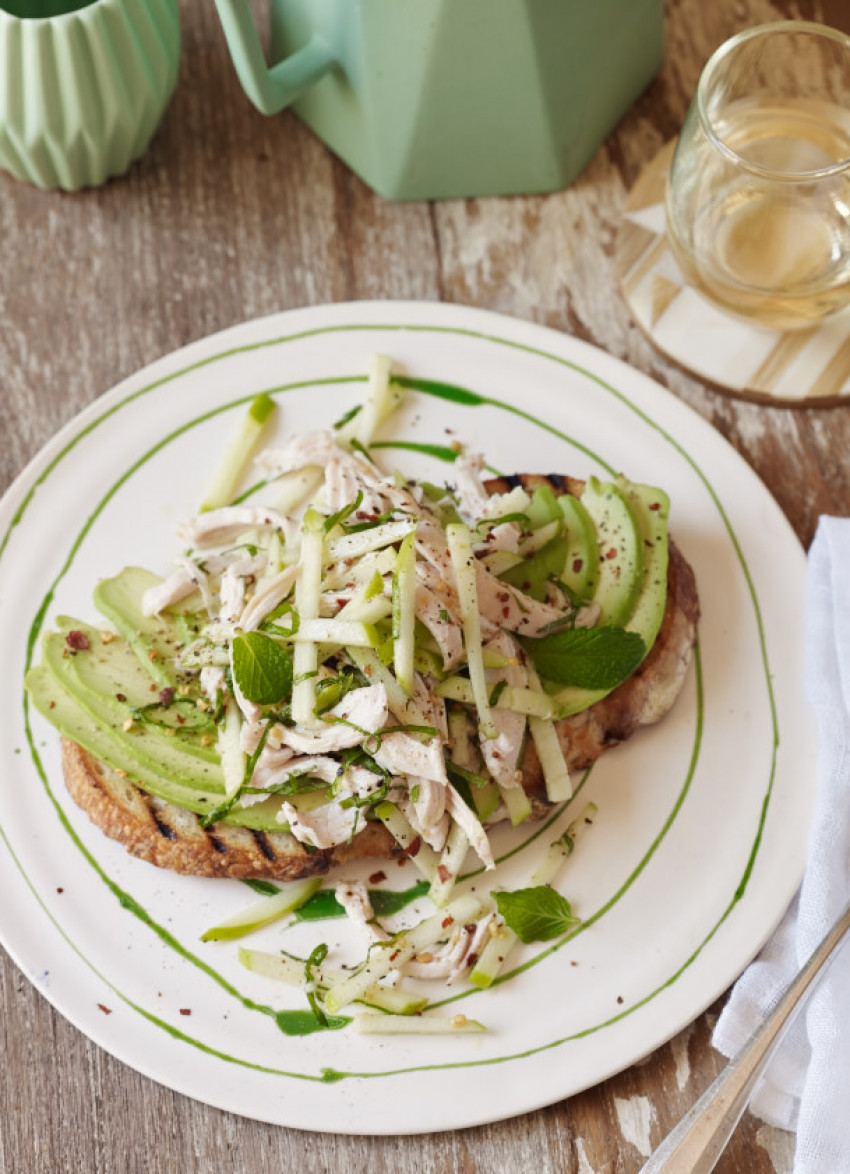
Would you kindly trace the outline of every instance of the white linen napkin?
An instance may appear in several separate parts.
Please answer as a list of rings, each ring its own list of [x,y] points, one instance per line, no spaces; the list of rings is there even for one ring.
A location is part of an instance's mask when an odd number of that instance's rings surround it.
[[[819,736],[817,795],[805,874],[799,894],[767,946],[737,982],[716,1026],[712,1043],[723,1055],[732,1056],[743,1044],[778,995],[808,958],[850,898],[850,518],[822,518],[809,554],[805,687],[817,717]],[[757,1090],[750,1108],[767,1122],[797,1132],[794,1174],[847,1174],[850,1170],[850,944],[843,948],[795,1022]]]

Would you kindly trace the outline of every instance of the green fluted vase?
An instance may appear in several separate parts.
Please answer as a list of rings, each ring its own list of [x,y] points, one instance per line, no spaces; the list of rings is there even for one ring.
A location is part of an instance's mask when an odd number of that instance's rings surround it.
[[[180,52],[180,28],[176,0],[7,0],[0,0],[0,168],[43,189],[79,190],[122,174],[143,154],[159,124],[176,85]]]

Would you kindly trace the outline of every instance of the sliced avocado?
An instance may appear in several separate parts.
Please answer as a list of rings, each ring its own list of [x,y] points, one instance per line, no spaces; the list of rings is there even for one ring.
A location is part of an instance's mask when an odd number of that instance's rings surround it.
[[[158,798],[202,817],[221,803],[222,794],[202,791],[182,786],[146,768],[142,771],[133,753],[109,731],[98,727],[87,712],[61,686],[58,680],[44,663],[31,668],[26,679],[26,688],[35,707],[61,734],[82,746],[100,762],[127,777],[130,782]],[[275,818],[282,802],[278,796],[259,804],[244,808],[235,807],[222,822],[259,831],[282,832],[288,829]]]
[[[136,655],[122,636],[103,632],[73,617],[57,616],[56,626],[63,639],[71,632],[81,632],[90,646],[73,658],[84,682],[96,692],[112,697],[120,694],[129,706],[140,708],[156,702],[162,688],[143,667]]]
[[[640,533],[643,546],[643,579],[640,591],[630,617],[623,627],[642,636],[647,654],[655,642],[665,612],[667,593],[668,543],[667,524],[669,513],[669,500],[663,492],[653,487],[633,484],[620,477],[618,483],[620,492],[628,498]],[[554,694],[564,717],[582,711],[605,696],[610,690],[593,691],[569,686]]]
[[[166,616],[145,616],[142,607],[142,598],[148,589],[163,582],[158,576],[141,567],[126,567],[114,578],[102,580],[94,590],[94,602],[99,611],[112,622],[136,655],[141,665],[156,683],[164,687],[176,685],[178,676],[173,661],[182,644],[177,622]]]
[[[278,796],[271,796],[259,802],[243,807],[237,803],[222,819],[223,822],[256,830],[269,830],[284,831],[288,829],[288,824],[284,821],[278,822],[277,815],[285,798]]]
[[[546,586],[549,579],[554,576],[559,576],[563,568],[567,549],[567,541],[562,535],[551,540],[529,557],[510,567],[499,575],[500,579],[535,599],[543,601],[546,597]]]
[[[669,499],[664,492],[654,487],[630,483],[621,478],[619,483],[630,499],[639,524],[644,545],[644,583],[627,628],[640,634],[648,650],[652,647],[662,623],[666,606],[669,555],[668,538]]]
[[[481,556],[481,560],[490,573],[498,577],[511,568],[518,565],[523,561],[522,557],[507,550],[497,550]]]
[[[567,548],[565,562],[560,577],[579,599],[593,599],[597,589],[599,577],[599,557],[595,528],[586,508],[579,499],[569,494],[564,494],[557,499],[566,524],[567,536]]]
[[[221,769],[214,750],[182,745],[177,740],[168,737],[156,727],[133,721],[131,708],[113,696],[101,693],[81,683],[77,670],[77,662],[85,663],[86,652],[65,655],[69,648],[59,633],[47,633],[43,640],[44,665],[54,676],[61,687],[100,730],[121,746],[124,754],[133,764],[132,768],[121,766],[144,778],[149,774],[167,779],[184,789],[191,788],[207,792],[223,794],[224,785]]]
[[[288,830],[289,825],[285,820],[278,821],[277,816],[284,801],[288,802],[297,809],[303,811],[311,811],[328,803],[328,794],[326,788],[286,796],[272,795],[256,803],[250,803],[242,806],[238,802],[221,821],[252,829],[284,831]]]
[[[143,711],[151,731],[169,739],[176,737],[197,756],[208,761],[218,761],[217,751],[209,746],[209,737],[216,738],[216,725],[209,714],[197,706],[197,696],[179,696],[172,686],[166,691],[170,696],[166,701],[162,700],[163,692],[142,670],[135,656],[121,636],[114,636],[105,644],[101,641],[99,632],[77,620],[64,616],[57,619],[58,632],[43,636],[43,643],[57,645],[53,654],[57,659],[61,654],[64,669],[73,674],[79,687],[93,695],[122,703],[126,708],[122,722],[135,711]],[[88,648],[75,650],[68,644],[69,632],[81,632],[88,643]]]
[[[563,520],[557,499],[551,487],[547,484],[543,484],[534,489],[530,503],[525,512],[529,521],[529,529],[537,530],[549,522]]]
[[[158,775],[147,767],[142,771],[131,747],[114,736],[114,731],[99,727],[88,712],[65,690],[46,664],[39,664],[28,671],[25,683],[28,693],[36,709],[64,736],[79,744],[101,762],[114,770],[122,772],[135,783],[159,798],[200,815],[212,809],[221,801],[221,795],[182,786]]]
[[[599,577],[594,599],[600,608],[599,625],[625,626],[631,616],[643,585],[644,550],[641,532],[630,500],[619,485],[601,482],[594,477],[590,477],[580,498],[595,526],[599,556]]]

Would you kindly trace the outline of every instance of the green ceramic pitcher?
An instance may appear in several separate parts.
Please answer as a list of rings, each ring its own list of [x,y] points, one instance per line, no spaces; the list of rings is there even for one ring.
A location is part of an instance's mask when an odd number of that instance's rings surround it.
[[[663,44],[663,0],[271,0],[271,69],[267,65],[246,0],[215,0],[237,72],[250,99],[263,113],[272,114],[290,105],[329,147],[381,194],[390,198],[431,198],[541,192],[568,186],[660,66]]]
[[[180,52],[180,33],[177,0],[0,0],[0,168],[41,188],[73,190],[100,183],[123,172],[145,151],[176,86]]]

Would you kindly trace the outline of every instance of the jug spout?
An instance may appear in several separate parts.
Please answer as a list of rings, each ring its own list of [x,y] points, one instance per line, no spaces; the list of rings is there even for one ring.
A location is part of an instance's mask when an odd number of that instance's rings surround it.
[[[265,58],[256,25],[246,0],[214,0],[237,75],[249,99],[260,112],[269,115],[280,111],[292,103],[311,86],[334,67],[337,59],[321,38],[317,36],[285,59],[269,67]]]

